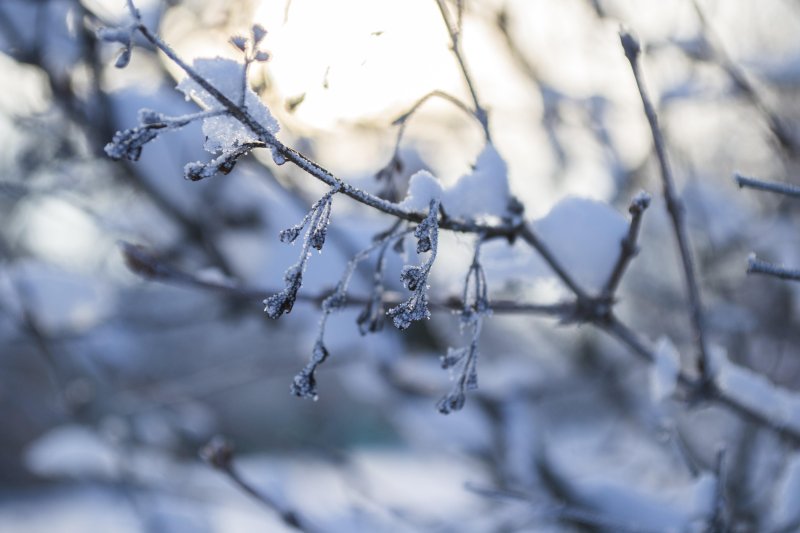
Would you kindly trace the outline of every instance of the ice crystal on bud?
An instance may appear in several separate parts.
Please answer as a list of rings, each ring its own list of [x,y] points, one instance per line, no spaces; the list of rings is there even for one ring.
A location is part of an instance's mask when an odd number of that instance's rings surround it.
[[[299,225],[296,225],[289,228],[285,229],[280,232],[279,237],[280,241],[284,243],[293,243],[298,237],[303,228]]]
[[[112,159],[117,160],[126,159],[132,161],[137,161],[140,157],[144,145],[157,137],[159,132],[157,130],[165,126],[148,125],[144,126],[128,129],[115,133],[111,142],[107,144],[104,148],[105,153]]]
[[[192,162],[185,165],[184,172],[186,179],[193,181],[197,181],[214,176],[219,173],[226,175],[230,173],[235,166],[238,159],[249,152],[251,148],[250,146],[243,146],[229,152],[225,152],[216,158],[206,163],[200,162]]]
[[[401,280],[406,288],[413,292],[408,300],[387,311],[387,315],[392,318],[395,326],[402,330],[407,329],[413,322],[430,318],[430,312],[428,308],[427,279],[436,256],[438,243],[438,221],[439,201],[435,199],[430,202],[428,216],[416,227],[415,234],[418,240],[417,249],[419,253],[430,252],[429,258],[420,266],[405,265],[401,272]]]
[[[317,400],[318,396],[315,373],[317,369],[329,356],[329,352],[321,340],[317,340],[312,351],[312,357],[308,364],[294,377],[290,390],[295,396]]]
[[[288,314],[292,309],[297,297],[297,294],[302,284],[302,274],[304,265],[304,261],[292,266],[287,269],[284,278],[286,285],[284,289],[274,295],[269,297],[263,301],[265,307],[265,311],[270,318],[275,319],[279,318],[283,314]]]
[[[424,290],[418,290],[409,299],[395,307],[387,311],[386,315],[392,318],[394,326],[401,330],[407,329],[413,322],[425,319],[429,319],[431,315],[428,306],[428,298]]]
[[[425,282],[427,273],[423,268],[424,267],[407,265],[402,268],[400,277],[403,284],[409,291],[415,291],[421,284]]]

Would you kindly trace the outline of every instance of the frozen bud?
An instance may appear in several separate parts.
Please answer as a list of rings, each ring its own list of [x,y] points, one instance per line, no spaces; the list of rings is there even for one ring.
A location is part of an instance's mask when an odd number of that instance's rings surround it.
[[[266,36],[267,32],[265,28],[259,24],[254,24],[252,27],[252,34],[254,43],[257,44],[261,42],[264,38]]]
[[[325,222],[314,228],[311,232],[309,236],[309,241],[311,246],[320,252],[324,244],[327,233],[327,220]]]
[[[213,176],[216,172],[213,166],[202,162],[198,161],[187,163],[184,167],[184,177],[191,181],[199,181]]]
[[[621,30],[620,33],[620,40],[626,57],[632,64],[636,62],[641,51],[641,47],[639,42],[632,34],[625,30]]]
[[[139,122],[143,125],[147,125],[164,124],[164,116],[160,113],[146,108],[140,110],[138,114]]]
[[[292,394],[298,397],[316,400],[318,396],[316,385],[316,380],[313,372],[309,372],[307,369],[303,369],[295,376],[291,385],[290,390]]]
[[[458,388],[445,395],[437,404],[437,410],[442,414],[450,414],[451,412],[460,410],[464,407],[466,400],[464,389]]]
[[[416,291],[421,286],[426,283],[427,273],[422,267],[408,265],[403,267],[400,276],[402,282],[407,289],[411,291]]]
[[[318,340],[313,348],[311,360],[307,366],[300,372],[295,377],[291,386],[291,392],[296,396],[316,400],[318,396],[316,385],[315,373],[317,369],[329,356],[329,352],[320,339]]]
[[[285,229],[280,232],[279,237],[280,241],[284,243],[291,243],[295,241],[298,237],[302,229],[302,225],[296,225],[289,228]]]
[[[241,51],[245,51],[247,43],[247,39],[242,36],[235,36],[230,38],[230,43]]]
[[[286,271],[284,278],[287,286],[281,291],[263,301],[266,313],[270,318],[275,319],[279,318],[283,314],[287,314],[291,311],[296,300],[298,291],[302,284],[302,268],[301,264],[295,264]]]
[[[427,295],[423,292],[422,294],[412,296],[410,299],[387,311],[386,315],[393,319],[393,323],[398,329],[403,330],[407,329],[415,321],[430,318],[430,312],[428,308],[428,304]]]
[[[122,50],[117,59],[115,63],[115,67],[120,69],[124,68],[129,64],[132,54],[132,50],[129,45]]]
[[[233,459],[234,449],[232,443],[220,435],[216,436],[199,451],[199,454],[202,459],[216,468],[224,470],[230,468]]]
[[[104,147],[104,150],[111,159],[117,160],[126,159],[132,161],[136,161],[140,158],[143,146],[148,142],[156,138],[158,134],[157,129],[150,126],[133,128],[118,132],[114,136],[111,142]]]
[[[468,353],[468,348],[454,348],[450,347],[446,355],[440,356],[441,366],[444,369],[449,369],[454,367],[461,362]]]

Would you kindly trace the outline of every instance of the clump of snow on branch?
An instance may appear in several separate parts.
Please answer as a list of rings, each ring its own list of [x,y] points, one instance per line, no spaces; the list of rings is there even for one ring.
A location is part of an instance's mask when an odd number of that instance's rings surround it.
[[[279,132],[279,124],[254,91],[241,82],[245,74],[245,65],[236,61],[217,57],[197,59],[192,66],[195,72],[201,76],[230,100],[237,103],[241,101],[244,89],[244,108],[248,114],[272,134]],[[249,128],[233,117],[224,114],[204,119],[203,124],[203,132],[206,138],[205,149],[212,153],[227,152],[235,149],[244,144],[257,140]],[[224,111],[224,106],[213,96],[187,75],[176,87],[188,98],[193,99],[206,110]]]
[[[581,283],[599,289],[610,276],[620,252],[620,243],[627,233],[628,223],[620,213],[608,205],[597,201],[578,197],[568,197],[556,204],[546,216],[534,222],[534,226],[540,236],[564,267],[568,271]]]
[[[650,368],[650,388],[651,396],[654,402],[658,403],[670,397],[675,391],[680,370],[680,354],[672,342],[666,337],[662,337],[658,342],[655,352],[655,359]]]
[[[719,347],[715,347],[711,352],[712,365],[715,372],[715,383],[720,391],[748,409],[763,416],[779,427],[783,427],[795,431],[800,431],[800,395],[786,389],[777,386],[764,376],[748,368],[735,364],[728,359],[725,350]]]
[[[446,188],[428,171],[419,171],[411,177],[406,198],[399,204],[403,207],[412,210],[425,211],[433,198],[440,200],[445,213],[450,216],[461,218],[503,217],[507,214],[510,196],[506,163],[491,143],[487,143],[478,157],[472,172],[461,177],[451,186]]]

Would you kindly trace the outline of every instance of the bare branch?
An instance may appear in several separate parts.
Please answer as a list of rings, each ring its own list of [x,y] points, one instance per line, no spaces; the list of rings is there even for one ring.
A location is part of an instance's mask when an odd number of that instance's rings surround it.
[[[644,85],[639,63],[641,48],[637,39],[631,34],[623,30],[620,34],[621,43],[632,70],[642,102],[645,114],[649,124],[661,172],[663,191],[667,209],[671,219],[680,254],[689,302],[692,328],[699,354],[697,366],[703,382],[707,382],[711,379],[705,334],[702,303],[696,275],[696,270],[684,218],[684,207],[675,190],[674,180],[666,150],[666,145],[658,121],[655,109]]]
[[[262,504],[266,508],[277,514],[285,525],[298,531],[307,532],[316,531],[309,527],[307,522],[298,512],[280,504],[269,496],[258,490],[246,481],[239,473],[233,464],[234,452],[232,444],[221,436],[216,436],[209,443],[200,450],[199,454],[201,458],[217,470],[224,474],[240,489]]]

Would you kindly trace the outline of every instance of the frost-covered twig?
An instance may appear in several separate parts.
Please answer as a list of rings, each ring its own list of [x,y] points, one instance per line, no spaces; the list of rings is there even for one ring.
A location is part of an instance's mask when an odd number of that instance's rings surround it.
[[[401,330],[407,329],[413,322],[430,318],[428,303],[428,277],[436,257],[438,249],[438,227],[440,204],[439,199],[432,199],[430,203],[428,216],[417,226],[414,233],[417,240],[416,252],[419,254],[424,253],[429,253],[428,259],[421,265],[417,266],[409,265],[404,266],[400,276],[404,286],[413,294],[405,301],[387,311],[387,316],[391,317],[395,326]]]
[[[676,192],[674,179],[667,154],[665,141],[662,134],[655,109],[644,85],[639,62],[641,50],[640,43],[633,35],[624,30],[620,32],[621,43],[626,57],[629,61],[642,102],[644,110],[651,132],[660,168],[666,206],[671,219],[679,250],[688,295],[692,328],[698,351],[697,368],[704,384],[711,380],[703,314],[703,309],[694,261],[684,218],[684,206]]]
[[[800,186],[787,183],[771,182],[741,175],[742,174],[735,173],[734,178],[740,188],[747,188],[781,194],[788,197],[795,198],[800,198]]]
[[[280,504],[269,496],[258,490],[243,478],[234,464],[234,449],[232,444],[226,439],[220,436],[216,436],[199,451],[200,458],[224,475],[237,487],[260,503],[269,510],[277,514],[282,522],[289,528],[308,533],[317,530],[308,526],[308,521],[295,510]]]
[[[402,230],[385,235],[370,246],[357,254],[350,260],[342,277],[332,292],[323,300],[321,305],[323,313],[319,325],[318,335],[313,348],[311,360],[294,378],[291,388],[292,393],[299,397],[317,400],[318,396],[316,384],[316,369],[329,357],[329,352],[324,343],[324,337],[328,319],[332,313],[343,308],[347,304],[349,284],[358,264],[368,258],[375,250],[384,249],[391,242],[402,237],[412,230]],[[378,271],[383,260],[382,256],[379,260]]]
[[[458,370],[453,387],[437,404],[437,408],[443,415],[462,409],[465,403],[467,391],[477,389],[478,385],[477,367],[478,351],[478,344],[484,317],[491,314],[488,298],[487,284],[484,270],[480,262],[480,250],[481,242],[480,237],[475,246],[473,258],[465,279],[462,299],[465,305],[459,314],[461,330],[469,330],[470,340],[468,345],[460,348],[448,348],[447,354],[441,357],[442,368],[453,371]]]
[[[762,274],[786,280],[796,281],[800,281],[800,269],[793,269],[771,263],[758,259],[755,254],[751,254],[748,259],[748,263],[747,274]]]
[[[264,300],[265,311],[270,318],[277,319],[282,315],[291,312],[301,286],[304,272],[311,254],[311,248],[321,251],[325,241],[332,207],[332,198],[338,191],[338,187],[334,187],[314,204],[299,224],[284,230],[280,234],[280,241],[287,243],[293,243],[305,228],[306,231],[298,261],[287,269],[284,276],[286,285],[284,289]]]
[[[621,249],[613,270],[601,293],[601,299],[609,302],[613,299],[619,284],[629,264],[638,253],[639,249],[637,242],[643,215],[650,203],[651,199],[650,195],[641,190],[631,201],[628,211],[631,215],[631,220],[628,232],[621,242]]]

